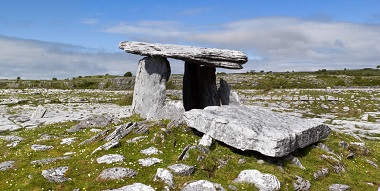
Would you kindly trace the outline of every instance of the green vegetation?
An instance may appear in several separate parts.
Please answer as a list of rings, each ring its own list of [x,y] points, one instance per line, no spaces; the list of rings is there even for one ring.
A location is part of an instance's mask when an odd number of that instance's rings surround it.
[[[133,76],[131,72],[129,71],[125,73],[124,76],[125,77],[132,77]]]

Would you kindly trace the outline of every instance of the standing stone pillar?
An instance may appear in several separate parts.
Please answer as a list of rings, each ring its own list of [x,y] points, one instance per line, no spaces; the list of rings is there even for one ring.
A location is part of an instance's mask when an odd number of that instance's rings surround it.
[[[132,110],[135,113],[140,114],[140,116],[149,119],[154,117],[165,104],[166,94],[166,83],[169,79],[171,71],[170,69],[170,65],[167,59],[162,57],[146,57],[139,61],[138,68],[136,74],[135,84],[133,97]]]
[[[216,82],[216,73],[215,75],[216,69],[213,67],[208,67],[186,61],[185,64],[185,70],[183,80],[183,99],[185,111],[188,111],[192,109],[202,109],[208,106],[219,106],[220,104],[218,97]]]

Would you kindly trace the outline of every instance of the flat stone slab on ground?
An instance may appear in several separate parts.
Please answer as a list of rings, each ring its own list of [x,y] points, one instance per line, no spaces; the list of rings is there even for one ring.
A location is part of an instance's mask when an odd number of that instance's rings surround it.
[[[111,168],[103,170],[101,174],[97,177],[104,180],[112,180],[121,179],[125,177],[132,177],[138,174],[137,173],[135,170],[127,168],[119,167],[113,167],[115,168]]]
[[[154,158],[143,158],[145,159],[140,159],[138,160],[139,164],[145,167],[155,165],[153,164],[161,163],[162,161],[162,159]]]
[[[31,161],[31,163],[32,165],[39,164],[39,165],[48,164],[52,163],[58,160],[66,160],[71,158],[71,156],[62,156],[64,157],[48,158],[39,160]]]
[[[183,164],[175,164],[168,167],[171,170],[176,174],[184,176],[191,175],[194,171],[195,167],[193,166],[191,166]]]
[[[55,148],[52,146],[42,145],[34,144],[36,145],[32,145],[31,148],[32,150],[39,151],[44,151],[49,150]]]
[[[6,162],[1,162],[0,165],[0,171],[3,171],[13,168],[13,166],[15,162],[16,161],[4,161]]]
[[[101,157],[97,158],[97,163],[103,163],[110,164],[116,162],[122,162],[125,158],[125,157],[119,154],[109,154],[105,155]]]
[[[50,182],[61,183],[71,179],[66,178],[64,175],[68,168],[67,166],[61,166],[63,167],[51,168],[53,169],[43,170],[42,172],[42,176]]]
[[[269,110],[257,107],[235,106],[209,106],[202,110],[195,109],[185,112],[184,119],[188,126],[209,135],[213,138],[241,150],[254,150],[271,157],[284,157],[298,148],[303,148],[309,145],[327,137],[331,130],[327,125],[322,124],[318,121],[291,116],[284,113],[279,113]]]

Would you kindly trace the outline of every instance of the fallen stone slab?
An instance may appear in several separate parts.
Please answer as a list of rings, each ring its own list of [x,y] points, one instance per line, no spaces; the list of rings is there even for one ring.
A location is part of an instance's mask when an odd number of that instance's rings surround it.
[[[31,119],[38,119],[43,118],[47,110],[46,108],[41,105],[40,104],[32,114]]]
[[[40,164],[38,165],[49,164],[59,160],[66,160],[71,158],[71,156],[62,156],[64,157],[49,158],[38,160],[32,161],[29,163],[33,165]]]
[[[121,188],[116,189],[104,190],[105,191],[155,191],[155,189],[150,186],[144,185],[146,184],[138,183],[133,183],[133,184],[121,187]]]
[[[118,127],[104,139],[107,141],[109,141],[115,139],[115,140],[119,140],[123,138],[127,135],[135,128],[137,124],[135,123],[130,123],[132,122],[125,124],[121,125]]]
[[[110,164],[116,162],[122,162],[125,158],[125,157],[119,154],[108,154],[106,155],[105,155],[101,157],[97,158],[97,163],[101,164],[102,163]]]
[[[52,146],[42,145],[34,144],[36,145],[32,145],[31,148],[32,150],[39,151],[44,151],[49,150],[55,148]]]
[[[67,166],[61,166],[63,167],[51,168],[53,169],[43,170],[42,172],[42,176],[50,182],[61,183],[71,179],[65,177],[64,175],[68,168]]]
[[[195,167],[193,166],[182,164],[175,164],[168,167],[168,168],[174,172],[176,174],[183,176],[187,176],[193,174]]]
[[[101,174],[97,177],[100,179],[107,180],[112,180],[121,179],[127,177],[131,178],[132,177],[133,177],[138,174],[137,173],[135,170],[129,168],[117,167],[113,167],[115,168],[111,168],[103,170]]]
[[[14,165],[14,163],[17,161],[3,161],[5,162],[1,162],[0,165],[0,171],[4,171],[10,169],[12,169]]]
[[[254,150],[271,157],[282,157],[287,155],[299,148],[303,148],[309,145],[327,137],[331,130],[327,125],[322,124],[315,120],[301,118],[257,107],[237,106],[210,106],[203,109],[194,109],[184,113],[184,119],[188,126],[196,129],[199,131],[209,135],[214,139],[223,142],[232,147],[242,150]]]
[[[143,159],[139,159],[138,161],[140,165],[146,167],[151,166],[155,164],[163,162],[162,161],[162,159],[154,158],[145,158]]]
[[[233,182],[240,183],[247,183],[254,184],[260,190],[279,190],[280,188],[280,183],[276,176],[269,174],[264,174],[257,170],[244,170],[240,172],[238,176]]]
[[[207,180],[197,180],[199,181],[192,182],[188,184],[184,185],[186,186],[180,191],[225,191],[225,190],[220,184],[211,182]]]
[[[172,58],[190,62],[202,64],[211,67],[217,67],[233,69],[240,69],[243,67],[241,65],[247,62],[248,60],[247,56],[243,52],[231,50],[211,48],[207,48],[188,46],[168,44],[149,43],[141,42],[137,42],[125,41],[119,43],[119,48],[129,53],[153,57],[161,57]]]

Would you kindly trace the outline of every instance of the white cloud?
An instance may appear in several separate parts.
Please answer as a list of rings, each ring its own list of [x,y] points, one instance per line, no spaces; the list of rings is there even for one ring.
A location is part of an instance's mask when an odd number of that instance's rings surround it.
[[[0,36],[0,62],[0,79],[5,78],[15,78],[19,76],[25,79],[51,79],[52,77],[63,78],[69,78],[78,76],[106,74],[122,75],[127,71],[131,71],[134,73],[137,67],[138,60],[142,58],[121,52],[119,53],[108,53],[73,45],[21,39],[8,37]]]

